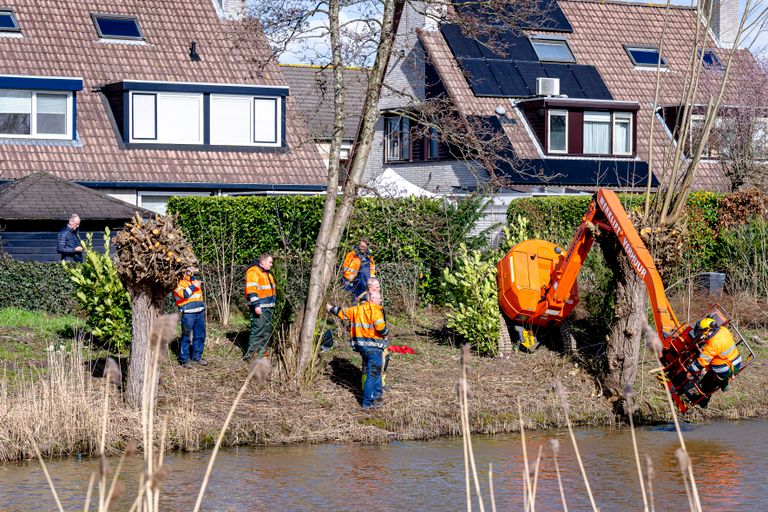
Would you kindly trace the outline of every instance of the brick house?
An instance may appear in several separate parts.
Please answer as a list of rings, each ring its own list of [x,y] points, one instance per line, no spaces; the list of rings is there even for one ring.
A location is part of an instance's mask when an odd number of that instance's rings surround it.
[[[676,122],[697,25],[706,36],[698,51],[703,53],[704,69],[694,111],[701,110],[721,80],[726,55],[735,34],[737,7],[735,0],[714,1],[715,15],[711,27],[697,17],[695,8],[671,6],[663,49],[659,50],[659,39],[664,22],[664,5],[584,0],[560,0],[551,2],[548,14],[520,29],[499,34],[504,50],[494,49],[492,42],[468,38],[457,26],[432,20],[423,9],[404,8],[380,106],[382,113],[365,176],[372,184],[383,172],[395,172],[404,179],[426,190],[447,195],[460,195],[487,187],[494,175],[496,213],[504,211],[509,199],[522,194],[588,192],[601,185],[630,191],[645,187],[650,164],[652,184],[663,178],[672,151],[678,143]],[[409,108],[437,98],[447,98],[463,117],[508,142],[506,148],[492,164],[463,159],[438,137],[413,136],[414,128],[407,115]],[[732,72],[732,82],[723,105],[739,105],[738,94],[756,65],[749,51],[738,50]],[[729,187],[718,159],[705,159],[699,164],[695,188],[724,191]],[[658,60],[662,59],[657,112],[653,112]],[[652,129],[653,146],[648,143]],[[692,124],[701,118],[694,114]]]
[[[136,206],[162,211],[168,196],[181,194],[276,193],[319,193],[324,190],[325,169],[315,145],[307,143],[308,137],[279,67],[269,60],[269,46],[258,33],[231,13],[233,3],[216,0],[139,1],[71,0],[43,3],[30,0],[9,0],[0,7],[0,156],[0,180],[12,180],[40,171],[105,192]]]

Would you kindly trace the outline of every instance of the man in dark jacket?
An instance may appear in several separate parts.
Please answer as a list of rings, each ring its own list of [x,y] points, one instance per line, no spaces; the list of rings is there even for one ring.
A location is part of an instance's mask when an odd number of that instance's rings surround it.
[[[72,214],[66,226],[62,228],[58,234],[57,241],[57,251],[60,255],[62,261],[73,261],[83,263],[83,250],[78,230],[81,221],[77,214]]]

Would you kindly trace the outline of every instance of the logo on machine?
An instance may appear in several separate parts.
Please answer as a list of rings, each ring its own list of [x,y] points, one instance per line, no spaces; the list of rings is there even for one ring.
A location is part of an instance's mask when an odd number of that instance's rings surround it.
[[[628,257],[631,264],[642,279],[646,278],[647,269],[644,267],[634,249],[631,245],[628,239],[623,232],[619,223],[604,197],[600,196],[599,199],[599,203],[601,208],[605,214],[608,221],[615,233],[619,237],[622,246]]]

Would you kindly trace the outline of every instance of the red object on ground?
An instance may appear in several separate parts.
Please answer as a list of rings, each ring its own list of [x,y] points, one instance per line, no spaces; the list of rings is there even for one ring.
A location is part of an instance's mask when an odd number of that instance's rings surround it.
[[[390,352],[398,353],[403,354],[415,354],[415,353],[414,349],[406,345],[392,345],[388,347],[388,348]]]

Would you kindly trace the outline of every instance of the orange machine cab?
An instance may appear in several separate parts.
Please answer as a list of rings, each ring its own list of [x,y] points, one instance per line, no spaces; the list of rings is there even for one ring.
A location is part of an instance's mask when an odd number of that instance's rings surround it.
[[[497,264],[497,279],[500,306],[504,314],[515,323],[526,325],[548,326],[560,322],[569,315],[579,302],[577,285],[573,286],[569,299],[564,302],[562,309],[558,309],[548,306],[545,296],[547,288],[551,285],[553,270],[565,256],[565,251],[553,243],[536,239],[524,241],[514,246]]]

